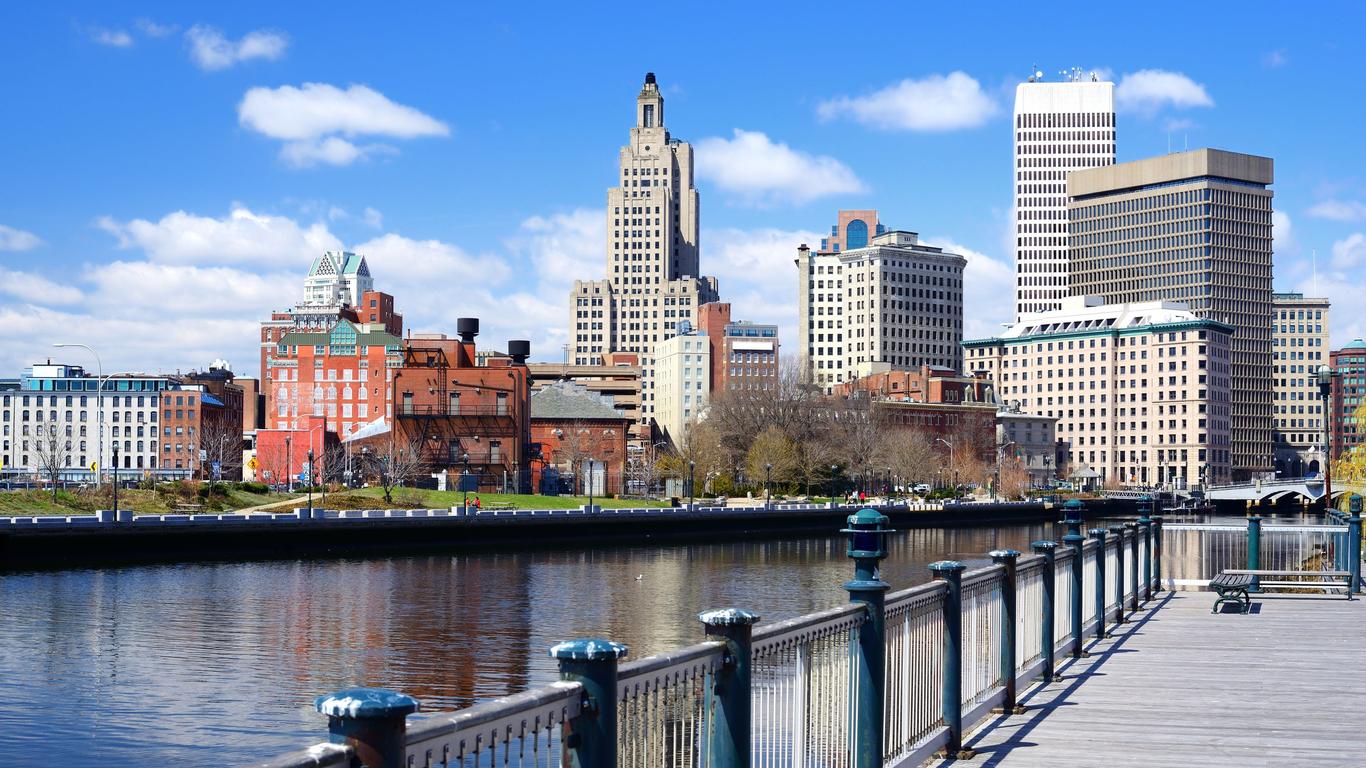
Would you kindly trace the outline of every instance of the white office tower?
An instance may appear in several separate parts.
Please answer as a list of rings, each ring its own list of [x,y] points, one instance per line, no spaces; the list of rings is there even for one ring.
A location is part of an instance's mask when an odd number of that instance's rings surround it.
[[[1017,86],[1014,113],[1014,196],[1016,285],[1015,316],[1059,309],[1062,298],[1068,294],[1067,173],[1077,170],[1115,163],[1114,85],[1073,70],[1063,82],[1041,82],[1040,74]]]
[[[653,417],[655,397],[654,366],[655,344],[674,336],[679,320],[696,326],[698,306],[717,299],[716,278],[698,276],[698,194],[695,187],[692,145],[671,137],[664,124],[664,101],[652,72],[648,74],[639,94],[629,144],[621,148],[619,185],[608,189],[606,280],[576,281],[571,296],[570,352],[574,365],[599,365],[606,353],[637,353],[642,370],[641,420]]]

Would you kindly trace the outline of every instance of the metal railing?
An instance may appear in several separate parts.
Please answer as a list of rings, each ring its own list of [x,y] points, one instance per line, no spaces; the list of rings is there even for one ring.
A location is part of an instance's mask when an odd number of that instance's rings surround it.
[[[1171,589],[1202,589],[1223,570],[1232,569],[1299,571],[1360,571],[1360,523],[1351,523],[1349,517],[1339,514],[1330,516],[1326,524],[1268,524],[1255,514],[1243,524],[1225,523],[1175,523],[1164,526],[1169,568],[1164,575],[1164,583]]]
[[[930,565],[935,581],[888,595],[875,566],[886,555],[882,515],[866,509],[850,517],[850,554],[856,564],[850,604],[754,628],[759,616],[732,608],[700,614],[708,640],[680,650],[618,665],[626,647],[602,640],[566,642],[551,650],[560,663],[561,683],[406,724],[403,714],[338,715],[327,709],[332,741],[266,764],[272,768],[347,764],[358,756],[373,768],[407,766],[562,765],[639,768],[828,767],[914,766],[934,754],[968,758],[962,732],[995,712],[1017,713],[1017,688],[1040,678],[1051,682],[1061,649],[1080,655],[1090,630],[1103,637],[1107,623],[1125,621],[1165,584],[1186,585],[1191,554],[1202,575],[1246,558],[1246,528],[1226,525],[1164,525],[1161,517],[1143,516],[1138,522],[1066,536],[1071,546],[1036,541],[1033,556],[1007,550],[992,552],[993,565],[963,574],[963,565],[948,561]],[[1302,562],[1305,553],[1347,530],[1360,538],[1360,516],[1345,526],[1268,526],[1262,539],[1270,561]],[[382,690],[381,695],[416,702]]]

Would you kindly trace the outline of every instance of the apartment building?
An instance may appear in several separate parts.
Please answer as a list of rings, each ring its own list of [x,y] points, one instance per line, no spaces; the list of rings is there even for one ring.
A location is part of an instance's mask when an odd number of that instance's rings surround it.
[[[1366,401],[1366,340],[1358,338],[1330,354],[1329,368],[1333,373],[1333,386],[1330,430],[1331,434],[1331,454],[1334,461],[1348,452],[1360,449],[1366,442],[1366,425],[1358,417],[1358,410]]]
[[[1300,293],[1278,293],[1273,295],[1273,317],[1271,331],[1273,350],[1273,404],[1275,423],[1274,463],[1277,476],[1301,477],[1308,473],[1320,471],[1324,452],[1324,414],[1316,374],[1319,368],[1329,362],[1329,321],[1330,301],[1326,298],[1308,298]]]
[[[872,237],[868,246],[829,254],[812,253],[807,245],[800,245],[796,262],[798,269],[799,325],[803,330],[801,355],[814,382],[830,393],[836,385],[876,371],[881,363],[898,370],[926,365],[961,370],[963,271],[967,263],[963,257],[920,242],[917,233],[907,231],[887,231]]]
[[[676,335],[656,345],[654,355],[657,368],[658,398],[654,418],[667,439],[678,446],[686,439],[687,429],[705,417],[706,408],[711,396],[711,341],[705,334],[694,330],[689,322],[683,320]]]
[[[994,382],[998,398],[1015,404],[1019,410],[1058,419],[1056,437],[1071,444],[1064,460],[1073,472],[1085,466],[1099,473],[1101,482],[1135,486],[1225,481],[1231,477],[1232,325],[1196,315],[1182,303],[1159,301],[1109,305],[1097,297],[1065,297],[1059,310],[1028,315],[996,337],[965,341],[968,372],[984,374]]]

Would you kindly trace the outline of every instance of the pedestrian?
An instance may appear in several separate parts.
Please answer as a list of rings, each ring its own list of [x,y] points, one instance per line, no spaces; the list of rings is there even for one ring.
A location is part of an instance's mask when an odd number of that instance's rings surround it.
[[[481,502],[479,496],[475,495],[473,500],[473,504],[476,510],[481,510]]]

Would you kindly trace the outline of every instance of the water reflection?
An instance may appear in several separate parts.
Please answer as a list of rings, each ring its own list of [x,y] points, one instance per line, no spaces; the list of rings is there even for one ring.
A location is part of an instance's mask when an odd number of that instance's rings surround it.
[[[761,540],[742,539],[702,545],[648,546],[378,559],[158,566],[6,575],[0,582],[0,766],[170,765],[213,760],[241,764],[319,739],[325,725],[311,707],[312,696],[355,684],[391,687],[418,697],[427,709],[453,709],[555,679],[547,647],[568,637],[602,635],[627,643],[635,659],[700,640],[697,611],[731,605],[759,610],[767,622],[836,605],[848,599],[840,585],[851,576],[843,537]],[[1004,546],[1028,551],[1028,542],[1057,535],[1051,525],[982,529],[925,529],[894,534],[882,575],[896,590],[928,580],[927,563],[950,556],[981,565],[988,550]]]

